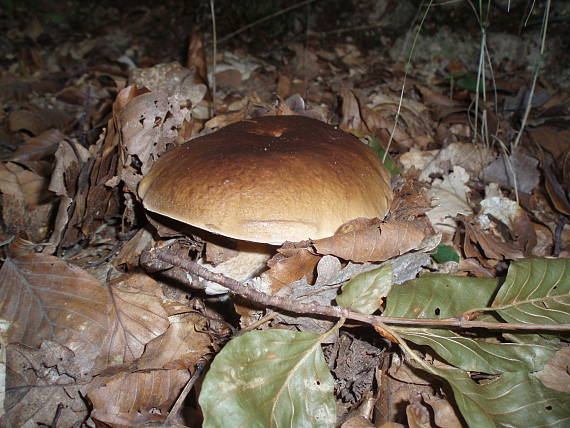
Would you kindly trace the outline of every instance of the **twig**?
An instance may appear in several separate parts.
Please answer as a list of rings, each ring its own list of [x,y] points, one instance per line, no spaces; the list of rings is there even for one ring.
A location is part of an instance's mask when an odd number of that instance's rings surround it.
[[[184,388],[178,397],[176,401],[163,423],[163,425],[167,426],[176,422],[173,420],[179,415],[180,409],[184,401],[196,382],[200,378],[204,371],[206,364],[199,363],[196,366],[195,372],[188,381]]]
[[[479,329],[517,331],[517,330],[570,331],[570,324],[497,323],[453,318],[440,319],[422,318],[422,319],[368,315],[354,312],[342,307],[320,305],[315,302],[305,303],[290,300],[283,297],[267,295],[221,274],[212,272],[191,260],[183,259],[162,249],[157,249],[146,253],[141,259],[141,263],[145,264],[154,259],[182,269],[189,273],[219,284],[227,288],[233,293],[258,304],[299,314],[310,314],[338,318],[344,318],[368,324],[374,326],[381,326],[385,324],[417,327],[448,327],[466,329]]]

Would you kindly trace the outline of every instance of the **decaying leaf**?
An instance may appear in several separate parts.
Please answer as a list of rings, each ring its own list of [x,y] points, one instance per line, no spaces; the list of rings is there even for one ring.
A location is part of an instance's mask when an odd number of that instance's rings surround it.
[[[570,394],[570,347],[566,347],[559,350],[546,364],[543,370],[537,373],[536,375],[542,382],[545,386],[551,389],[569,394]]]
[[[108,331],[100,346],[100,352],[96,362],[96,369],[101,370],[110,366],[131,363],[142,355],[145,345],[153,339],[163,334],[170,325],[165,311],[162,307],[159,295],[160,289],[156,281],[144,274],[135,274],[120,278],[111,284],[109,288],[112,309],[108,313],[107,318],[109,325]]]
[[[47,192],[48,182],[45,178],[30,170],[26,169],[15,163],[11,162],[0,163],[0,192],[4,194],[13,196],[24,201],[27,205],[32,206],[37,205],[46,200],[51,194]]]
[[[313,246],[319,254],[331,254],[346,260],[357,262],[378,261],[383,261],[405,253],[417,247],[425,237],[424,233],[411,222],[388,222],[382,223],[378,221],[377,223],[361,229],[338,233],[331,237],[313,241]]]
[[[538,169],[538,160],[526,154],[519,149],[510,154],[508,158],[504,156],[500,157],[483,170],[481,177],[486,183],[495,182],[515,188],[520,192],[530,194],[535,187],[539,184],[540,176]]]
[[[54,342],[44,341],[37,350],[20,344],[12,344],[8,346],[7,383],[6,403],[3,409],[5,413],[0,418],[0,425],[18,427],[42,425],[50,426],[53,420],[56,409],[61,405],[61,412],[58,421],[59,426],[73,426],[81,423],[88,417],[88,409],[80,392],[82,382],[88,381],[90,377],[86,377],[80,362],[81,357],[76,355],[68,348]]]
[[[151,370],[147,371],[133,372],[123,371],[111,376],[100,376],[87,386],[87,396],[93,407],[91,418],[97,421],[113,426],[142,426],[151,422],[163,422],[174,402],[190,376],[188,370]]]
[[[14,152],[9,160],[16,161],[39,160],[51,155],[54,154],[57,149],[58,145],[64,138],[64,134],[57,129],[51,129],[41,133],[41,134],[29,139]]]
[[[212,337],[206,332],[207,324],[207,319],[201,315],[194,313],[179,316],[171,322],[166,332],[162,335],[157,337],[148,343],[142,356],[136,363],[137,370],[165,369],[188,370],[193,369],[198,361],[211,351]]]
[[[471,178],[476,178],[480,172],[486,166],[495,158],[493,151],[489,148],[479,145],[468,143],[453,143],[440,150],[420,151],[410,151],[401,155],[398,160],[403,165],[405,170],[407,170],[413,167],[422,172],[418,178],[422,181],[430,181],[430,175],[446,174],[456,166],[460,166],[466,170]]]
[[[448,234],[456,229],[456,222],[452,219],[459,214],[471,214],[472,210],[468,201],[467,193],[469,192],[469,188],[466,184],[469,178],[469,174],[460,166],[454,168],[453,172],[441,179],[433,180],[432,188],[428,193],[433,199],[434,208],[426,213],[429,218],[436,231]]]
[[[36,348],[45,340],[54,341],[70,349],[78,358],[82,358],[83,369],[89,371],[99,351],[104,336],[108,330],[108,320],[107,316],[110,300],[107,290],[93,277],[81,269],[55,257],[35,254],[11,259],[7,259],[0,270],[0,318],[13,322],[9,334],[10,341],[17,342]]]
[[[307,248],[282,248],[277,255],[268,261],[269,270],[263,274],[269,281],[272,289],[274,293],[286,285],[305,277],[308,279],[308,282],[312,282],[316,266],[321,257],[308,250]]]

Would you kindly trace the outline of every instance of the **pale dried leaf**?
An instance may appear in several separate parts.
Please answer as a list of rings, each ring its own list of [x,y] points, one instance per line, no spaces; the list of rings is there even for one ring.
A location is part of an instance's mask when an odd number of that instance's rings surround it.
[[[470,178],[475,179],[483,169],[486,166],[495,159],[495,155],[491,149],[483,146],[469,143],[453,143],[440,150],[420,151],[412,151],[402,154],[398,160],[403,166],[405,171],[413,167],[421,171],[419,178],[422,181],[431,181],[430,175],[446,174],[456,166],[460,166],[469,173]]]
[[[449,217],[454,217],[458,214],[471,214],[472,210],[468,202],[467,193],[470,190],[466,183],[470,177],[462,167],[455,167],[452,173],[446,176],[442,179],[438,179],[433,182],[432,187],[428,193],[433,199],[434,208],[426,213],[436,231],[443,233],[449,233],[455,230],[456,222]]]

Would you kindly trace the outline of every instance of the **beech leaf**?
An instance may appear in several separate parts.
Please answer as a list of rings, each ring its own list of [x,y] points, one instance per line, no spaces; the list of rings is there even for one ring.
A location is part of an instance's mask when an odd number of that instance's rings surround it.
[[[320,345],[324,337],[315,334],[282,330],[267,330],[250,332],[230,341],[215,358],[205,378],[199,400],[204,416],[204,427],[225,427],[229,426],[266,427],[290,426],[299,427],[333,427],[336,420],[336,406],[333,394],[333,380],[323,356]]]
[[[386,264],[379,268],[359,274],[342,286],[342,292],[336,299],[337,303],[341,306],[366,314],[371,314],[380,308],[383,299],[389,292],[393,282],[392,265]]]
[[[505,282],[501,287],[492,305],[500,316],[509,322],[518,323],[559,324],[570,324],[570,259],[525,259],[511,263]]]
[[[313,245],[319,254],[331,254],[343,259],[361,263],[369,261],[384,261],[407,252],[417,247],[425,237],[424,233],[411,222],[388,222],[371,225],[361,229],[352,230],[345,233],[339,233],[334,236],[313,241]]]
[[[457,369],[442,369],[432,368],[433,372],[447,380],[453,389],[455,400],[468,426],[473,427],[546,427],[566,427],[570,419],[570,395],[549,389],[543,386],[540,380],[530,373],[521,371],[505,373],[496,379],[479,383],[472,380],[467,372]]]
[[[399,333],[405,338],[419,345],[427,345],[449,363],[466,370],[488,373],[510,372],[518,370],[540,370],[556,351],[554,346],[525,343],[492,343],[484,340],[476,340],[470,337],[462,336],[454,331],[439,329],[402,328]],[[400,286],[394,286],[388,298],[384,315],[396,317],[423,318],[452,318],[459,317],[470,309],[487,306],[496,288],[497,281],[493,279],[458,277],[446,275],[426,275],[421,278],[409,281]]]
[[[102,340],[108,328],[107,312],[109,307],[109,296],[107,291],[98,280],[80,268],[53,256],[34,254],[6,259],[0,271],[0,317],[13,322],[9,332],[9,341],[21,343],[35,348],[45,340],[51,340],[67,347],[78,355],[94,357],[98,354]]]

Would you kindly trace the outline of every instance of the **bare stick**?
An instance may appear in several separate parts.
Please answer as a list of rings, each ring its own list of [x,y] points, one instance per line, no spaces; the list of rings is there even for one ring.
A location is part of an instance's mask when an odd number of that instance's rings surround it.
[[[336,318],[344,318],[365,323],[374,326],[380,326],[384,324],[418,327],[449,327],[465,329],[481,329],[515,331],[519,330],[532,331],[540,330],[547,331],[570,331],[570,324],[495,323],[454,318],[438,319],[422,318],[422,319],[368,315],[356,312],[337,306],[326,306],[315,303],[317,302],[304,303],[277,296],[273,296],[262,293],[235,280],[218,273],[213,273],[206,268],[190,260],[183,259],[162,249],[158,249],[148,252],[141,259],[143,265],[154,259],[182,269],[189,273],[219,284],[227,288],[233,293],[261,305],[299,314],[310,314]]]

